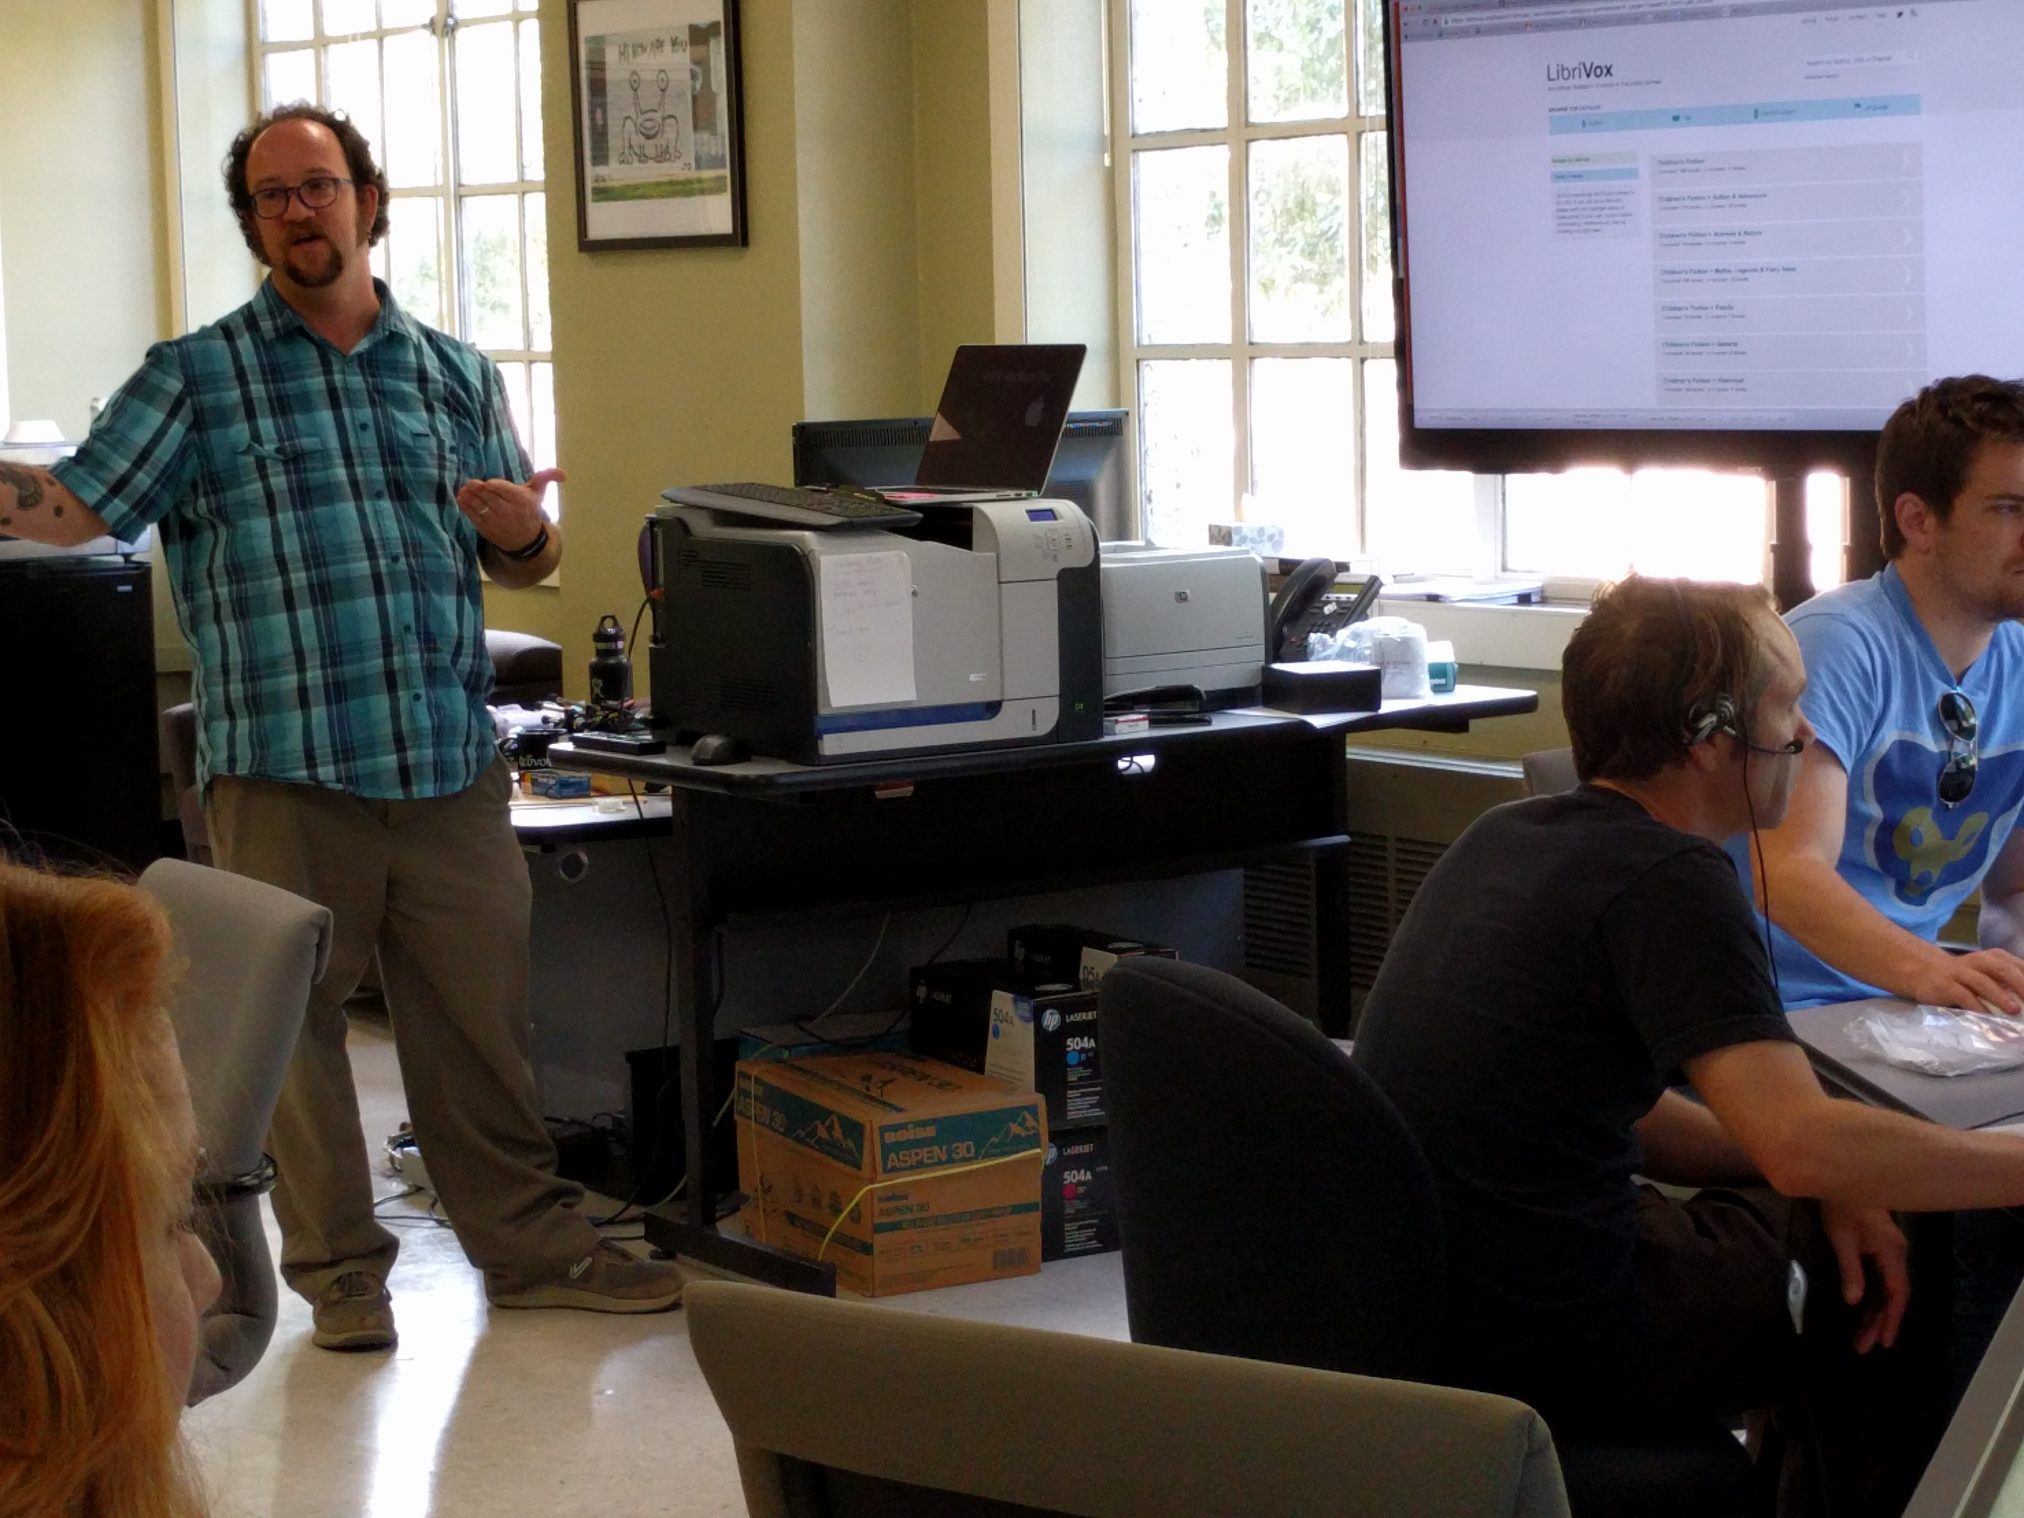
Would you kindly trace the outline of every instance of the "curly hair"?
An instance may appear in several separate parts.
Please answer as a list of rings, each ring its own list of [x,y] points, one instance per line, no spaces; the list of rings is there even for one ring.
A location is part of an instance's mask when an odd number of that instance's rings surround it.
[[[356,189],[370,186],[377,191],[376,213],[368,235],[368,246],[377,245],[389,228],[389,185],[385,173],[377,164],[365,137],[343,112],[331,111],[302,101],[278,106],[249,125],[234,138],[222,166],[225,185],[245,243],[257,261],[266,263],[246,171],[253,143],[270,127],[283,121],[305,120],[324,126],[336,136],[345,157],[348,174]]]
[[[1725,699],[1745,719],[1760,698],[1771,674],[1760,628],[1776,611],[1763,587],[1633,575],[1598,590],[1591,609],[1564,651],[1562,701],[1577,774],[1581,779],[1639,780],[1685,759],[1692,744],[1693,716]]]
[[[1882,546],[1887,559],[1898,559],[1908,546],[1895,515],[1895,501],[1905,493],[1916,494],[1939,520],[1947,520],[1983,442],[2024,443],[2024,384],[1976,374],[1939,379],[1899,405],[1886,423],[1879,439],[1875,470],[1875,486]]]
[[[185,1464],[177,1427],[184,1389],[169,1385],[149,1292],[147,1244],[176,1203],[174,1145],[158,1072],[173,1043],[162,1009],[169,929],[152,899],[129,885],[35,871],[0,859],[0,1518],[62,1513],[87,1518],[194,1518],[203,1508]]]

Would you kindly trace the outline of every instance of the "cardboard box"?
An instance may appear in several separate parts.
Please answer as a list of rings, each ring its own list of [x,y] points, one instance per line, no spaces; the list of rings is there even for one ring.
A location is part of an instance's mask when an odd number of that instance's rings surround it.
[[[1040,1265],[1040,1170],[1047,1143],[1043,1111],[1037,1096],[982,1075],[906,1054],[879,1052],[739,1063],[735,1107],[740,1185],[747,1195],[744,1224],[756,1240],[835,1264],[839,1284],[873,1297],[1036,1272]]]
[[[1111,1176],[1107,1128],[1074,1130],[1054,1136],[1047,1146],[1042,1182],[1042,1259],[1046,1262],[1113,1251],[1119,1247],[1115,1192]]]
[[[1015,976],[1027,983],[1066,982],[1085,990],[1094,988],[1105,972],[1121,958],[1140,955],[1173,959],[1177,957],[1172,947],[1066,924],[1038,924],[1012,928],[1008,934],[1008,960]]]
[[[963,961],[917,967],[912,973],[912,1046],[915,1052],[1037,1092],[1045,1101],[1050,1131],[1097,1125],[1105,1121],[1096,993],[1059,982],[1026,987],[999,961]]]
[[[738,1041],[740,1059],[793,1059],[843,1052],[905,1051],[910,1047],[905,1009],[833,1015],[820,1024],[792,1023],[752,1026],[743,1030]]]

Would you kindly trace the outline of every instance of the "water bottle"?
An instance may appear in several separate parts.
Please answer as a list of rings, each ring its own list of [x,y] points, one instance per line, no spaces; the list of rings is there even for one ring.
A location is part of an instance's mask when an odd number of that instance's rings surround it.
[[[626,657],[624,633],[616,615],[604,614],[593,633],[593,656],[588,665],[590,700],[595,703],[620,703],[631,697],[631,669]]]

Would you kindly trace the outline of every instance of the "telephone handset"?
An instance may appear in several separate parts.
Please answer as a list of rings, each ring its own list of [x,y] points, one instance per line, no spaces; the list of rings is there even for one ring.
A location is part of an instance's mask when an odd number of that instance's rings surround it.
[[[1366,615],[1382,588],[1382,578],[1372,573],[1353,589],[1336,591],[1337,563],[1330,558],[1314,558],[1303,561],[1287,576],[1272,601],[1268,613],[1267,655],[1272,662],[1305,659],[1309,636],[1318,632],[1335,633]]]

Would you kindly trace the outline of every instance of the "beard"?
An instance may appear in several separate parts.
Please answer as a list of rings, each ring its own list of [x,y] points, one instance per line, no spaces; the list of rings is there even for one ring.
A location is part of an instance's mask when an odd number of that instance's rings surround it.
[[[344,250],[335,242],[326,237],[292,245],[284,251],[283,266],[290,279],[302,288],[324,288],[336,283],[346,271],[347,259]]]

